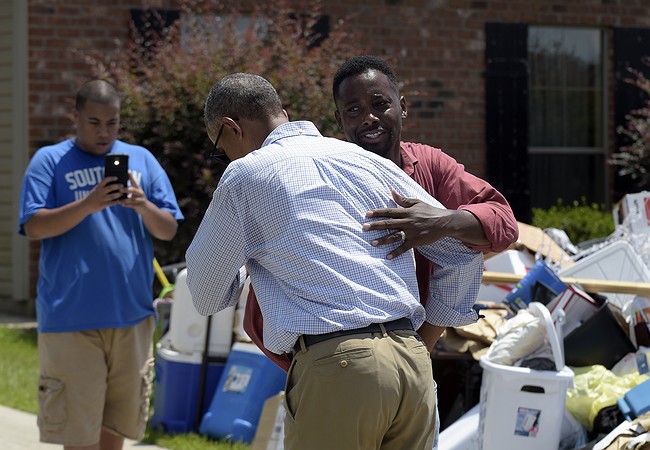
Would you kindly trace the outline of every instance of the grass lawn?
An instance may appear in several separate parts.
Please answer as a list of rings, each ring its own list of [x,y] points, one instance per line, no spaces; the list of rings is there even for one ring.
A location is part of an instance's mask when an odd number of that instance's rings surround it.
[[[9,407],[36,414],[38,409],[37,394],[38,373],[37,350],[37,334],[35,329],[25,329],[0,326],[0,379],[2,383],[0,389],[0,404]],[[144,441],[145,442],[174,450],[250,450],[250,445],[234,444],[226,442],[219,442],[197,434],[184,434],[168,435],[148,429]]]
[[[2,380],[2,387],[0,391],[0,404],[32,413],[36,413],[38,408],[37,395],[38,369],[38,358],[36,345],[37,335],[36,330],[15,328],[0,327],[0,368],[0,380]]]

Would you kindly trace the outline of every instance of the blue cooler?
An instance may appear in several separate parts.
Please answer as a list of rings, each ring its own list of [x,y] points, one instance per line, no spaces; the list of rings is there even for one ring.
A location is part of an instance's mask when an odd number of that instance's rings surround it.
[[[169,347],[169,338],[163,337],[157,345],[155,364],[153,415],[150,420],[150,426],[154,429],[161,429],[169,434],[190,432],[194,430],[197,417],[198,402],[200,391],[202,353],[185,353],[176,351]],[[201,415],[205,413],[211,401],[225,365],[226,359],[216,360],[212,357],[207,370]]]
[[[259,350],[255,344],[237,342],[233,346],[227,360],[226,365],[211,403],[201,422],[199,433],[210,436],[216,439],[226,439],[247,443],[251,443],[254,438],[265,400],[285,389],[286,373],[281,369]]]

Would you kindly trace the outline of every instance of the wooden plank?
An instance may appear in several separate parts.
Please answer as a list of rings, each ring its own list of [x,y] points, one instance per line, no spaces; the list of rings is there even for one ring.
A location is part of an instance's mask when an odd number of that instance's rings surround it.
[[[606,280],[601,280],[567,277],[559,277],[565,284],[578,284],[586,291],[600,293],[604,292],[609,293],[632,294],[650,297],[650,283],[624,281]],[[482,284],[515,284],[523,278],[523,275],[508,273],[503,273],[484,270]]]

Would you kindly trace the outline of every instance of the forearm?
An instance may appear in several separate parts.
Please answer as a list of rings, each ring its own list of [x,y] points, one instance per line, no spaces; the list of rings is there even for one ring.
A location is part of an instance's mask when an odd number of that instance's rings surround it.
[[[149,200],[146,200],[142,207],[138,208],[137,211],[141,216],[144,224],[147,229],[155,238],[166,241],[173,239],[176,234],[178,226],[178,223],[171,213],[165,210],[159,208]]]
[[[32,240],[39,240],[58,236],[65,233],[73,228],[89,215],[92,211],[86,207],[83,199],[81,199],[61,207],[52,209],[42,208],[27,221],[24,225],[25,232],[28,238]]]
[[[424,341],[426,345],[429,352],[431,352],[446,327],[438,326],[433,325],[425,321],[423,324],[417,331],[420,336]]]
[[[471,212],[463,210],[457,210],[455,211],[450,211],[449,229],[450,231],[449,236],[456,238],[465,243],[477,246],[484,246],[491,245],[491,243],[487,237],[479,220]]]

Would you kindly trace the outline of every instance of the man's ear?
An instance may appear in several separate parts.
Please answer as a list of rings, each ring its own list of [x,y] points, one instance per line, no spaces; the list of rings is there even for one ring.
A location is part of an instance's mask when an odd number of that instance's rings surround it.
[[[407,110],[407,106],[406,101],[404,96],[403,95],[400,99],[400,106],[402,111],[401,116],[402,114],[402,118],[406,118],[408,114]]]
[[[235,136],[239,139],[241,139],[243,132],[239,122],[229,117],[223,117],[222,120],[225,125],[233,129]]]
[[[72,126],[74,130],[77,130],[78,126],[79,115],[79,111],[75,108],[74,108],[68,117],[69,117],[72,123]]]
[[[340,130],[343,130],[340,114],[340,113],[337,108],[334,112],[334,115],[337,123]]]

